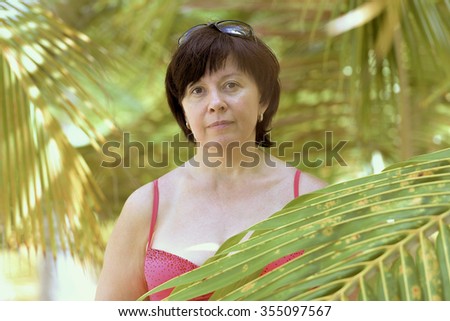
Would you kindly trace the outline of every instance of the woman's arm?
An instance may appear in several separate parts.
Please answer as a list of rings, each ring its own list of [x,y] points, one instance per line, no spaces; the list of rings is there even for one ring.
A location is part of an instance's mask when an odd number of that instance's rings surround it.
[[[127,200],[118,219],[108,242],[105,253],[103,267],[99,278],[95,300],[135,300],[148,291],[147,288],[144,273],[144,262],[152,207],[153,191],[152,184],[147,184],[134,192]]]

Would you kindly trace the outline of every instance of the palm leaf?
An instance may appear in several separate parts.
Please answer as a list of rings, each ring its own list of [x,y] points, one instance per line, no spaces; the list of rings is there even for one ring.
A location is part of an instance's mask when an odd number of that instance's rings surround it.
[[[330,186],[313,194],[299,197],[273,216],[255,225],[224,244],[214,257],[201,267],[166,283],[151,291],[156,292],[164,288],[177,287],[168,300],[184,300],[215,291],[220,292],[220,296],[215,295],[214,299],[227,300],[337,300],[355,298],[355,294],[359,294],[361,299],[395,300],[399,298],[408,299],[441,300],[449,290],[444,290],[449,278],[448,246],[449,240],[448,225],[450,221],[450,149],[415,158],[378,174]],[[255,278],[264,266],[276,259],[305,248],[305,254],[262,276]],[[246,231],[254,233],[248,240],[240,242]],[[440,233],[438,238],[433,237],[435,233]]]
[[[94,260],[98,262],[101,257],[103,245],[95,213],[102,195],[85,161],[71,143],[62,129],[70,124],[82,130],[92,145],[98,150],[103,138],[102,132],[110,131],[111,123],[107,121],[107,114],[98,105],[90,92],[86,88],[94,86],[101,89],[99,69],[91,66],[105,56],[99,49],[91,45],[88,37],[72,29],[36,3],[32,5],[14,1],[0,2],[0,14],[3,18],[0,25],[0,111],[0,145],[2,157],[0,161],[1,176],[0,181],[0,244],[2,248],[15,249],[22,245],[55,255],[60,248],[83,260]]]

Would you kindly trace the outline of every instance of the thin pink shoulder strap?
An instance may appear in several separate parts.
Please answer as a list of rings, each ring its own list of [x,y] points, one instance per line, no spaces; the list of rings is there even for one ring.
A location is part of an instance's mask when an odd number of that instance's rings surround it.
[[[153,204],[151,221],[149,234],[148,241],[148,246],[150,249],[152,242],[153,236],[156,224],[157,217],[158,213],[159,201],[159,197],[158,180],[154,180],[153,183]]]
[[[294,185],[294,196],[296,199],[299,195],[299,183],[300,179],[301,171],[297,169],[296,174],[295,172]]]

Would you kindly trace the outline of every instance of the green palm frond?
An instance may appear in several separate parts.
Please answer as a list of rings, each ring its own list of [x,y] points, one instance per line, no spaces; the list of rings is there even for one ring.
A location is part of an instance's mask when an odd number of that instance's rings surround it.
[[[68,250],[80,259],[100,259],[104,242],[100,238],[95,211],[102,194],[92,176],[91,172],[86,163],[64,132],[65,127],[72,125],[83,131],[91,145],[100,150],[99,144],[104,140],[102,132],[108,132],[112,127],[103,108],[98,104],[87,88],[95,86],[101,91],[99,68],[95,67],[99,59],[105,60],[104,54],[91,44],[88,37],[70,28],[37,3],[29,4],[14,1],[0,2],[0,48],[0,126],[1,169],[0,196],[0,243],[2,248],[15,249],[22,245],[56,255],[57,249]]]
[[[386,170],[382,173],[330,186],[317,192],[299,197],[277,213],[226,242],[206,264],[193,271],[169,281],[151,292],[156,292],[164,288],[177,287],[168,300],[185,300],[214,291],[212,299],[223,300],[341,300],[354,299],[357,294],[361,300],[394,300],[403,299],[432,300],[449,300],[450,256],[449,246],[450,240],[450,149],[440,151],[415,158]],[[259,272],[269,263],[302,249],[306,250],[303,255],[258,278]],[[241,241],[247,232],[253,233],[249,240]]]
[[[435,94],[433,105],[424,106],[423,101],[431,102],[430,88],[449,88],[450,72],[448,64],[444,63],[443,57],[450,55],[449,37],[441,37],[450,31],[447,21],[450,14],[445,1],[397,1],[378,1],[361,4],[345,15],[360,14],[364,8],[371,19],[354,30],[353,29],[342,37],[347,37],[346,50],[343,50],[340,59],[344,66],[350,66],[352,71],[349,91],[347,93],[353,102],[370,108],[359,108],[361,129],[373,124],[376,114],[383,115],[379,109],[394,106],[391,115],[398,115],[399,119],[390,116],[389,128],[397,128],[395,136],[387,137],[394,141],[396,136],[401,153],[399,159],[406,159],[418,152],[426,152],[418,138],[427,133],[428,141],[432,141],[433,136],[439,133],[429,128],[430,123],[422,120],[435,107],[437,102],[444,101],[445,90]],[[349,52],[355,52],[355,56],[344,56]],[[382,120],[389,120],[385,116]],[[370,141],[373,137],[367,137]]]

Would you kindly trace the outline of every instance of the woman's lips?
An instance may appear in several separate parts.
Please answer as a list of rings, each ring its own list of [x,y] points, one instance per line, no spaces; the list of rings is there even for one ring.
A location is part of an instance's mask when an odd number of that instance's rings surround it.
[[[207,128],[222,128],[227,126],[232,123],[232,121],[222,120],[221,121],[217,121],[212,123],[207,126]]]

